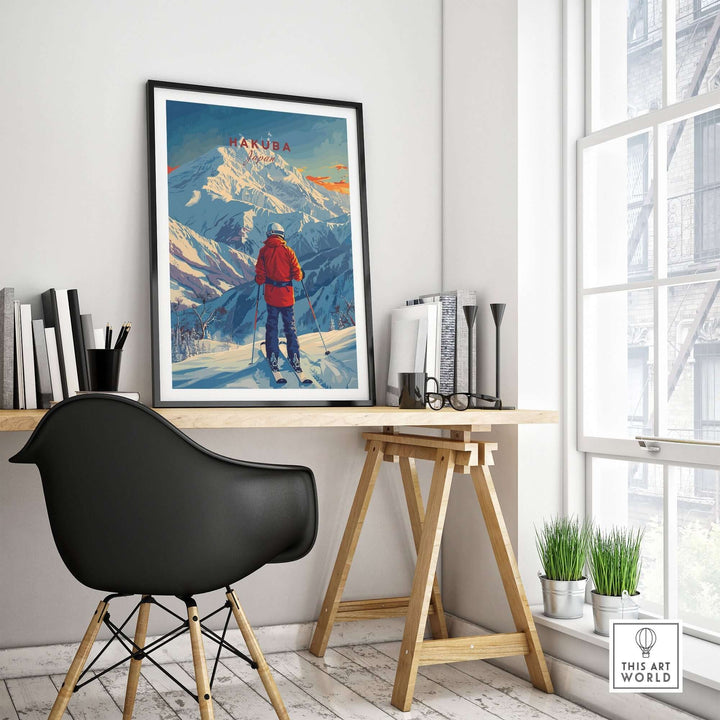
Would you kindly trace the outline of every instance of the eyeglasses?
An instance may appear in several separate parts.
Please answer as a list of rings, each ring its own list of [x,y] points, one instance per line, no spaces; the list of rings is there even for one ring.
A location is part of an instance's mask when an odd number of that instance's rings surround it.
[[[454,393],[447,395],[437,392],[439,388],[437,379],[433,377],[428,377],[427,382],[433,381],[435,384],[436,392],[426,392],[425,399],[426,404],[433,410],[441,410],[447,403],[454,409],[458,411],[463,411],[467,409],[471,406],[471,398],[487,402],[493,403],[493,409],[501,407],[499,398],[492,396],[482,394],[466,393]]]

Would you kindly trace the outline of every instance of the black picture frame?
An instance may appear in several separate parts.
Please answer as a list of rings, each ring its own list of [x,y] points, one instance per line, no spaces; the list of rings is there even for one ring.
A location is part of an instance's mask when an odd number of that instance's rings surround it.
[[[155,407],[207,406],[375,406],[375,390],[362,107],[360,103],[151,80],[147,82],[148,159],[151,268],[153,401]],[[269,311],[279,324],[279,336],[285,335],[285,347],[269,353],[280,364],[275,375],[263,350],[266,341],[275,349],[274,334],[262,325]],[[297,347],[283,325],[287,313],[294,316],[301,368],[298,374],[290,364],[288,349]],[[256,281],[257,254],[266,242],[269,247],[261,264],[268,280],[262,288]],[[293,267],[291,248],[301,268],[289,281],[278,268]],[[266,238],[272,222],[281,224],[285,241]],[[277,266],[268,260],[280,254],[284,260]],[[292,312],[277,307],[291,302]]]

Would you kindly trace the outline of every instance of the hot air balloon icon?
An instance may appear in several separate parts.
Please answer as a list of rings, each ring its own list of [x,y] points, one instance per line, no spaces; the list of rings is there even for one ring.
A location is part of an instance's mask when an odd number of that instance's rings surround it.
[[[657,640],[656,634],[650,627],[643,627],[635,634],[635,642],[642,652],[642,658],[649,658],[651,649],[653,648]]]

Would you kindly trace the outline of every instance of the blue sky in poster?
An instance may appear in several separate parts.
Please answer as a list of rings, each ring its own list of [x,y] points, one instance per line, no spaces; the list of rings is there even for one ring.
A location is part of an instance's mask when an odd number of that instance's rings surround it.
[[[292,150],[280,153],[292,165],[301,169],[304,175],[328,176],[335,180],[346,175],[346,170],[339,168],[348,164],[346,119],[321,116],[174,101],[168,101],[166,106],[168,153],[168,166],[173,167],[179,166],[214,148],[228,144],[230,138],[265,140],[269,139],[279,142],[281,149],[286,142]]]

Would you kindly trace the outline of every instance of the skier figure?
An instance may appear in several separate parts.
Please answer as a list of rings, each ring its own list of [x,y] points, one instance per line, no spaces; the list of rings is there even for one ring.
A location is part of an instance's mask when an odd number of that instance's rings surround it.
[[[258,285],[265,285],[264,293],[267,309],[266,336],[266,353],[272,372],[278,372],[279,347],[278,332],[278,315],[282,316],[284,332],[287,344],[288,359],[295,372],[301,372],[299,344],[295,325],[294,306],[295,299],[292,281],[301,281],[304,275],[295,253],[286,243],[284,238],[285,232],[283,226],[278,223],[270,223],[266,231],[266,240],[259,253],[255,268],[256,275],[255,280]]]

